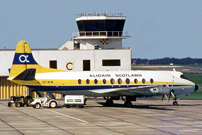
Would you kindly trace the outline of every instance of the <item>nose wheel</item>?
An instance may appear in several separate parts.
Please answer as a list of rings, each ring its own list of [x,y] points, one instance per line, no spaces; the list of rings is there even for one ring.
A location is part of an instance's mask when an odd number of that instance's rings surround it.
[[[173,106],[178,106],[178,102],[177,101],[176,102],[177,98],[174,98],[175,101],[173,102]]]
[[[174,101],[173,104],[173,106],[178,106],[178,102],[176,101]]]

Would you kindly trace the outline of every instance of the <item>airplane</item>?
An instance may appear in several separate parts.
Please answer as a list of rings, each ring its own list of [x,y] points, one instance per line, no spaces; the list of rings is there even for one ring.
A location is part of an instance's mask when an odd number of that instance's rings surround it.
[[[162,101],[167,94],[170,100],[171,94],[174,98],[173,105],[178,105],[177,101],[176,101],[178,97],[186,96],[193,92],[198,90],[198,86],[184,77],[183,73],[176,71],[148,71],[144,70],[144,71],[139,70],[135,71],[67,71],[50,68],[43,67],[38,64],[35,60],[33,56],[29,45],[27,41],[22,40],[18,42],[15,53],[12,65],[8,79],[13,82],[31,88],[32,91],[40,92],[44,92],[57,93],[65,95],[83,95],[89,97],[104,97],[107,106],[113,106],[113,100],[118,100],[121,98],[125,101],[124,105],[128,107],[132,106],[132,101],[136,101],[136,97],[141,97],[162,96]],[[26,104],[30,105],[29,104],[33,98],[28,96],[25,99]]]

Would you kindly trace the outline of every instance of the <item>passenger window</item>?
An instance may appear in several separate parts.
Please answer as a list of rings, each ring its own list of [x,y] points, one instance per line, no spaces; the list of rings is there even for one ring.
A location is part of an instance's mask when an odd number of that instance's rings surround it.
[[[120,84],[122,84],[122,81],[119,77],[118,82]]]
[[[125,84],[129,84],[130,82],[129,78],[127,78],[125,82],[127,83]]]
[[[103,79],[103,84],[106,84],[106,79]]]
[[[145,84],[146,80],[145,82],[145,79],[142,79],[142,83]]]
[[[152,85],[154,82],[154,81],[151,77],[150,82]]]
[[[95,78],[94,83],[97,84],[98,82],[97,78],[96,80]]]
[[[78,84],[81,84],[81,79],[79,79],[78,82]]]
[[[134,79],[134,83],[137,84],[138,82],[138,80],[136,79]]]
[[[89,79],[87,79],[86,82],[88,85],[90,83]]]
[[[114,84],[115,82],[115,80],[113,78],[110,80],[111,84]]]

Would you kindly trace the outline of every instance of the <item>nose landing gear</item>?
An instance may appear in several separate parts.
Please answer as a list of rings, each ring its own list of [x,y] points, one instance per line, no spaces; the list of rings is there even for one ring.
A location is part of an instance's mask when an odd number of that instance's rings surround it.
[[[175,96],[174,100],[176,101],[173,102],[173,106],[178,106],[178,104],[176,96]]]

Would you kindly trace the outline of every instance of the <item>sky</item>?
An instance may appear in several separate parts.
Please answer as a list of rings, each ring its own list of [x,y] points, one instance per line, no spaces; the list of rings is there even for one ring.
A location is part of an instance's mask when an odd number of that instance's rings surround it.
[[[142,58],[153,59],[169,57],[172,58],[184,58],[188,57],[195,58],[202,58],[202,0],[56,0],[4,0],[0,0],[0,49],[4,49],[5,46],[8,49],[15,49],[17,44],[21,40],[27,40],[32,49],[57,48],[67,41],[71,39],[73,32],[79,32],[75,20],[81,12],[92,13],[94,12],[99,13],[122,13],[126,18],[124,29],[124,31],[129,31],[132,37],[128,39],[123,39],[123,47],[131,47],[132,51],[132,58]]]

